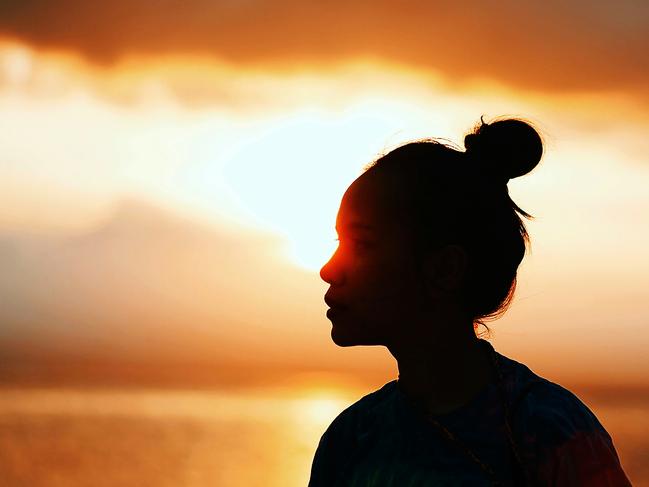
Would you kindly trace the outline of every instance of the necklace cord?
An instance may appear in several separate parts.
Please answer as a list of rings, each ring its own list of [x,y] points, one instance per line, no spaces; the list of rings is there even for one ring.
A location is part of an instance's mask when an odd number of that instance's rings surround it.
[[[504,421],[506,435],[512,451],[516,465],[519,469],[523,476],[523,481],[524,485],[530,485],[528,473],[515,440],[511,426],[511,423],[513,411],[509,409],[504,383],[504,379],[500,365],[499,359],[492,345],[488,342],[486,342],[494,369],[497,376],[497,385],[504,413]],[[528,386],[518,397],[514,406],[516,406],[529,390]]]
[[[510,423],[511,415],[511,411],[508,405],[504,384],[504,379],[497,355],[493,347],[489,342],[485,342],[488,349],[491,363],[495,373],[498,393],[503,410],[505,433],[509,445],[514,458],[514,469],[518,468],[523,477],[523,485],[530,485],[527,471],[515,441]],[[423,415],[428,422],[441,432],[443,437],[452,444],[460,449],[489,476],[493,486],[503,486],[504,484],[498,479],[496,474],[492,467],[483,461],[466,445],[461,441],[447,428],[433,417],[432,413],[424,412]],[[524,397],[529,390],[528,386],[517,399],[516,404]],[[518,482],[514,473],[514,481],[518,486]],[[416,404],[410,401],[415,407],[417,410]]]

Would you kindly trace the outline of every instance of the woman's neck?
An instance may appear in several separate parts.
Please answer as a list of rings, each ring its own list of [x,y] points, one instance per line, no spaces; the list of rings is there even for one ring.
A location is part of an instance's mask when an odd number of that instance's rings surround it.
[[[481,345],[471,329],[471,333],[435,339],[430,341],[420,340],[394,347],[388,347],[398,363],[399,375],[398,386],[402,393],[423,412],[434,414],[444,414],[465,405],[490,383],[495,377],[488,351]]]

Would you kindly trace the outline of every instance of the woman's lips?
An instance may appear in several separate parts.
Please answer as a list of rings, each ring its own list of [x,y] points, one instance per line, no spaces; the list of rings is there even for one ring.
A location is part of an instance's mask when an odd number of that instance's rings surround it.
[[[345,312],[345,308],[343,307],[336,306],[328,309],[326,313],[327,318],[331,320],[332,319],[336,317]]]
[[[329,308],[326,313],[327,318],[331,320],[332,319],[341,314],[344,313],[347,308],[347,306],[332,298],[328,295],[325,295],[324,299]]]
[[[331,308],[344,308],[345,306],[340,302],[334,299],[327,295],[325,295],[324,300],[327,305]]]

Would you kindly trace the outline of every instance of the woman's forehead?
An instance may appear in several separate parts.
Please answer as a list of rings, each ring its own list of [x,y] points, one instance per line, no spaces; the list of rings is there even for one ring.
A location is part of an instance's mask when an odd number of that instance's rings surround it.
[[[359,228],[368,227],[384,229],[395,223],[395,207],[394,188],[385,176],[377,173],[369,172],[363,174],[352,183],[343,196],[337,218],[336,225],[339,230],[343,228],[352,227]]]

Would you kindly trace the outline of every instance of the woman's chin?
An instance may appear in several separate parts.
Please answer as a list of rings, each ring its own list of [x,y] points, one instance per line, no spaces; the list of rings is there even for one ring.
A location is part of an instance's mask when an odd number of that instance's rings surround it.
[[[331,331],[331,337],[333,342],[337,345],[341,347],[347,347],[351,346],[360,345],[359,339],[348,332],[341,330],[334,325]]]

